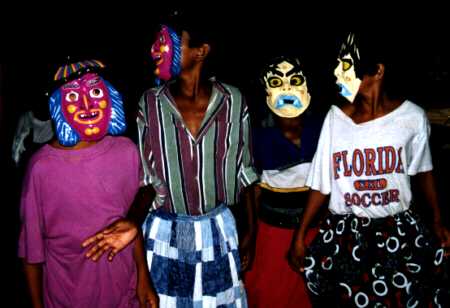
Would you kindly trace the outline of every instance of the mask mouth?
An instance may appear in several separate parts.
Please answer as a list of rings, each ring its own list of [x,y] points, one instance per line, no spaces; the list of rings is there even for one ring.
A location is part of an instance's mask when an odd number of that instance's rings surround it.
[[[95,124],[99,122],[103,117],[103,112],[98,109],[94,109],[88,112],[82,111],[77,112],[74,117],[75,122],[82,124],[88,125],[89,124]]]
[[[282,95],[277,98],[275,108],[277,109],[282,108],[288,106],[292,106],[297,108],[301,108],[303,106],[302,105],[299,98],[297,96],[289,95]]]
[[[156,65],[158,66],[159,65],[163,62],[163,59],[161,53],[153,53],[152,56],[153,60],[154,60]]]
[[[346,86],[341,83],[337,82],[336,84],[337,84],[339,92],[339,94],[345,97],[348,97],[352,95],[352,94],[348,89]]]
[[[283,100],[284,104],[290,105],[288,104],[293,105],[294,105],[295,100],[291,99],[285,99]]]
[[[79,114],[79,118],[83,120],[89,120],[96,119],[98,117],[99,113],[98,111],[92,111],[94,112],[83,113]]]

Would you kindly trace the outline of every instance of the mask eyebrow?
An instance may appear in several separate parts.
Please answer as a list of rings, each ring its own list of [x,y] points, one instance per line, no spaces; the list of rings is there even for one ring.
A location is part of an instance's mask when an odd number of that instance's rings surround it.
[[[80,88],[80,85],[77,83],[71,83],[63,85],[63,87],[61,88],[66,89],[76,89]]]
[[[95,79],[88,80],[86,83],[88,86],[92,86],[97,84],[101,81],[100,80],[99,78],[95,78]]]
[[[295,67],[293,68],[289,71],[286,73],[286,77],[288,77],[294,74],[298,74],[303,76],[302,72],[296,68]]]
[[[273,67],[269,69],[268,72],[268,73],[270,72],[275,75],[277,75],[281,77],[284,77],[284,74],[276,69],[276,68]]]

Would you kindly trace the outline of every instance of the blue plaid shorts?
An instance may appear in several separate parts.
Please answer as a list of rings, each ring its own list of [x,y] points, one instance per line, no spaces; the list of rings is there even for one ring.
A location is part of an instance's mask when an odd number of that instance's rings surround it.
[[[177,215],[158,210],[151,212],[142,226],[147,253],[147,260],[152,280],[160,299],[160,307],[247,307],[246,295],[240,275],[240,261],[238,251],[238,239],[235,220],[231,212],[225,205],[221,205],[209,213],[199,216]]]

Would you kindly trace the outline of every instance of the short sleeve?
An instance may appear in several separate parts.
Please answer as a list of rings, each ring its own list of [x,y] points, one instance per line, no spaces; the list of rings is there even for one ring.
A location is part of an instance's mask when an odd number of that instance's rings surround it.
[[[306,183],[311,189],[319,191],[323,194],[330,194],[331,190],[331,144],[331,140],[332,110],[330,110],[327,115],[323,123],[316,151],[311,165]]]
[[[431,154],[429,144],[429,138],[431,130],[429,122],[424,113],[423,113],[421,122],[418,127],[419,127],[419,131],[413,139],[409,148],[408,159],[409,159],[408,168],[408,175],[412,176],[418,173],[429,171],[433,169]]]
[[[35,165],[30,164],[25,177],[21,198],[20,210],[21,222],[21,228],[19,240],[19,249],[18,253],[19,257],[24,258],[29,263],[40,263],[45,262],[44,225],[43,212],[39,186],[39,178],[35,170],[37,169]]]

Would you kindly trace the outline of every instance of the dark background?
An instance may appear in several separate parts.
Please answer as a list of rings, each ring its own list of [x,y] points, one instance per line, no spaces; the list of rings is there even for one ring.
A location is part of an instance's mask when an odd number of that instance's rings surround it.
[[[188,3],[196,9],[199,22],[203,21],[213,28],[217,38],[213,64],[217,78],[239,87],[246,96],[255,124],[265,112],[264,94],[257,78],[262,65],[266,60],[278,54],[299,55],[304,64],[312,97],[312,108],[323,113],[336,101],[333,71],[342,35],[352,29],[363,27],[397,32],[406,65],[403,77],[399,82],[407,86],[409,98],[427,110],[435,108],[450,108],[450,51],[447,45],[450,37],[444,9],[431,4],[408,11],[411,6],[394,13],[391,7],[371,3],[357,11],[350,11],[346,5],[331,7],[325,3],[311,9],[299,3],[294,5],[287,3],[246,4],[247,8],[242,8],[242,3],[212,2],[206,5]],[[127,135],[135,140],[136,136],[134,121],[138,100],[143,91],[153,85],[153,67],[150,60],[149,51],[159,19],[166,12],[166,6],[158,5],[92,4],[73,3],[57,4],[51,9],[27,6],[2,10],[2,40],[0,70],[0,125],[2,192],[1,196],[3,231],[2,252],[6,256],[4,282],[11,291],[6,294],[11,307],[27,307],[27,299],[19,261],[16,256],[19,221],[18,211],[20,187],[27,157],[16,167],[11,160],[11,143],[18,117],[27,109],[46,110],[47,104],[44,94],[58,65],[65,62],[66,56],[101,59],[108,67],[106,78],[123,94],[129,125]],[[431,146],[444,218],[448,220],[449,197],[447,175],[449,171],[450,127],[432,124]],[[28,154],[35,149],[30,145]],[[201,16],[213,16],[212,20]]]

